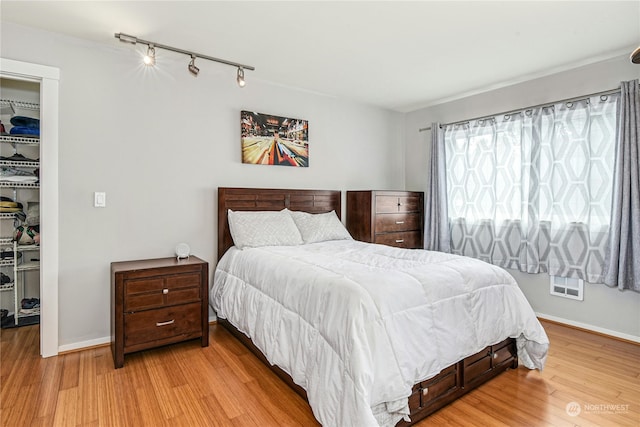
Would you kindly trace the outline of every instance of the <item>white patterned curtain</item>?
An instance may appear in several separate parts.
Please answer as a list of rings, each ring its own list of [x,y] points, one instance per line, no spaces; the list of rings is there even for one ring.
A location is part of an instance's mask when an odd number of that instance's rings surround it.
[[[616,123],[616,111],[619,95],[615,94],[524,111],[463,124],[445,126],[445,143],[449,222],[451,229],[451,252],[481,259],[500,266],[530,273],[548,272],[553,275],[578,278],[594,283],[601,283],[610,218]]]

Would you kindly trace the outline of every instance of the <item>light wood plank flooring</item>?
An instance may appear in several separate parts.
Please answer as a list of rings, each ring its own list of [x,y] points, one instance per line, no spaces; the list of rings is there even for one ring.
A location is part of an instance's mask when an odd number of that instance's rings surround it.
[[[201,348],[198,340],[125,356],[125,368],[114,370],[110,347],[101,347],[45,359],[38,356],[38,326],[1,330],[0,363],[0,426],[309,426],[317,426],[309,406],[266,368],[221,326],[211,325],[209,348]],[[446,425],[457,426],[640,426],[640,346],[547,322],[542,322],[552,342],[546,368],[542,373],[521,367],[507,372],[419,423],[421,427]]]

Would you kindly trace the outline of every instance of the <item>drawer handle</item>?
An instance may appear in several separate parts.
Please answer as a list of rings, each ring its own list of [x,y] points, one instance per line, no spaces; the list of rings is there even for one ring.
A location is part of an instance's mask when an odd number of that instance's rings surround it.
[[[169,290],[166,288],[164,289],[163,289],[162,293],[164,294],[168,294]]]
[[[427,395],[429,390],[427,389],[429,388],[423,388],[422,391],[422,395],[425,396]]]
[[[404,241],[404,239],[396,239],[395,242],[398,243],[403,243]]]
[[[157,327],[169,325],[174,323],[175,321],[175,319],[171,319],[173,320],[162,322],[157,322],[156,325]]]
[[[394,223],[399,224],[403,224],[406,222],[404,221],[397,221]]]
[[[496,359],[498,358],[498,353],[496,352],[497,353],[493,353],[493,358]]]

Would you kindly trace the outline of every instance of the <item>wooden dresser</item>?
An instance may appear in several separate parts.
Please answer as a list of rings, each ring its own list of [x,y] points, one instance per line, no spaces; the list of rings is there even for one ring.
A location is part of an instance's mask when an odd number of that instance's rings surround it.
[[[348,230],[354,239],[367,242],[406,248],[424,248],[423,236],[424,212],[424,192],[394,191],[347,191],[347,216],[346,221]]]
[[[124,354],[200,337],[202,347],[208,346],[208,263],[194,256],[185,259],[167,258],[118,262],[111,263],[111,344],[115,367],[120,368],[124,363]]]

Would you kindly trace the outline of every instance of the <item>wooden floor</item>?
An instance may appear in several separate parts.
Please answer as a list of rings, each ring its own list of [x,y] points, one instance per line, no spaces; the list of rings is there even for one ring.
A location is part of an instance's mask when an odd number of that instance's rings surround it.
[[[45,359],[38,356],[38,326],[1,330],[0,365],[0,426],[309,426],[317,426],[308,405],[267,369],[222,327],[211,325],[211,346],[201,349],[198,340],[126,356],[124,368],[115,371],[109,347],[102,347]],[[640,426],[640,346],[546,322],[542,322],[552,343],[546,367],[542,373],[521,367],[507,372],[421,422],[418,426]]]

